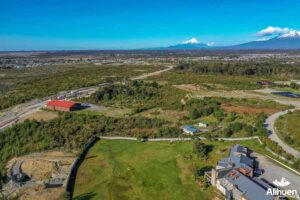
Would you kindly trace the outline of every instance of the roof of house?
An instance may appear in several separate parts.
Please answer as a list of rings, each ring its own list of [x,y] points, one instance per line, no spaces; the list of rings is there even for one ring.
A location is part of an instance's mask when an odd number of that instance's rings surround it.
[[[57,107],[70,108],[76,105],[76,103],[71,101],[61,100],[52,100],[48,102],[47,105],[48,106],[53,106]]]
[[[253,168],[253,160],[250,158],[242,154],[243,153],[245,153],[246,149],[242,146],[237,144],[232,147],[231,148],[229,157],[219,160],[218,163],[219,166],[227,167],[229,163],[234,164],[235,167],[243,167],[247,169]]]
[[[246,153],[246,148],[238,144],[237,144],[233,146],[232,146],[230,150],[230,155],[234,155],[236,153]]]
[[[263,200],[272,200],[273,198],[274,197],[270,195],[266,195],[266,189],[262,186],[251,179],[245,176],[236,170],[233,169],[228,173],[227,174],[224,178],[237,187],[237,189],[241,191],[249,200],[258,200],[256,199]]]
[[[183,125],[183,128],[191,132],[197,132],[198,130],[198,129],[194,127],[189,125],[185,125],[184,127]]]

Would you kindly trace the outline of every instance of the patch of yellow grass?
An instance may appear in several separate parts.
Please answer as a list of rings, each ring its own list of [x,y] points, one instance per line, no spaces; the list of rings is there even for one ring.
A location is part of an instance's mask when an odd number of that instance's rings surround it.
[[[33,120],[44,121],[50,121],[58,117],[58,113],[47,111],[38,111],[36,112],[35,112],[31,114],[26,116],[24,119],[24,120],[28,119],[31,120],[35,119]]]

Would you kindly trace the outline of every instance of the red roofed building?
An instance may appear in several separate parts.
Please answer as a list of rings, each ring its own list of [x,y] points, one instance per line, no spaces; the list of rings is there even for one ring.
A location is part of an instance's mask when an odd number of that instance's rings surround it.
[[[53,110],[61,111],[70,112],[77,109],[79,105],[80,104],[71,101],[61,100],[52,100],[48,102],[45,107],[48,109]]]

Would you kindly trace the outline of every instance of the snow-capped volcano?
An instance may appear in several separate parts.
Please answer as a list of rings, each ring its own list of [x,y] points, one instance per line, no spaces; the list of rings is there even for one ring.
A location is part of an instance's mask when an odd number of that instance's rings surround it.
[[[280,38],[292,38],[299,37],[300,39],[300,31],[293,30],[289,32],[281,35],[281,36],[278,37]]]
[[[169,49],[175,49],[173,50],[180,49],[205,49],[209,47],[207,44],[199,42],[200,41],[195,38],[191,38],[190,40],[184,41],[176,45],[173,45],[166,48]]]
[[[183,42],[180,44],[199,44],[200,42],[195,38],[191,38],[191,39]]]

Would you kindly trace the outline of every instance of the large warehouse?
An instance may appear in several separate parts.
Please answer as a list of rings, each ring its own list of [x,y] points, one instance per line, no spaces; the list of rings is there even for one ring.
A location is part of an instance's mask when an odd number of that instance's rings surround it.
[[[71,101],[61,100],[52,100],[48,102],[45,107],[48,109],[53,110],[69,112],[73,111],[79,108],[79,104]]]

